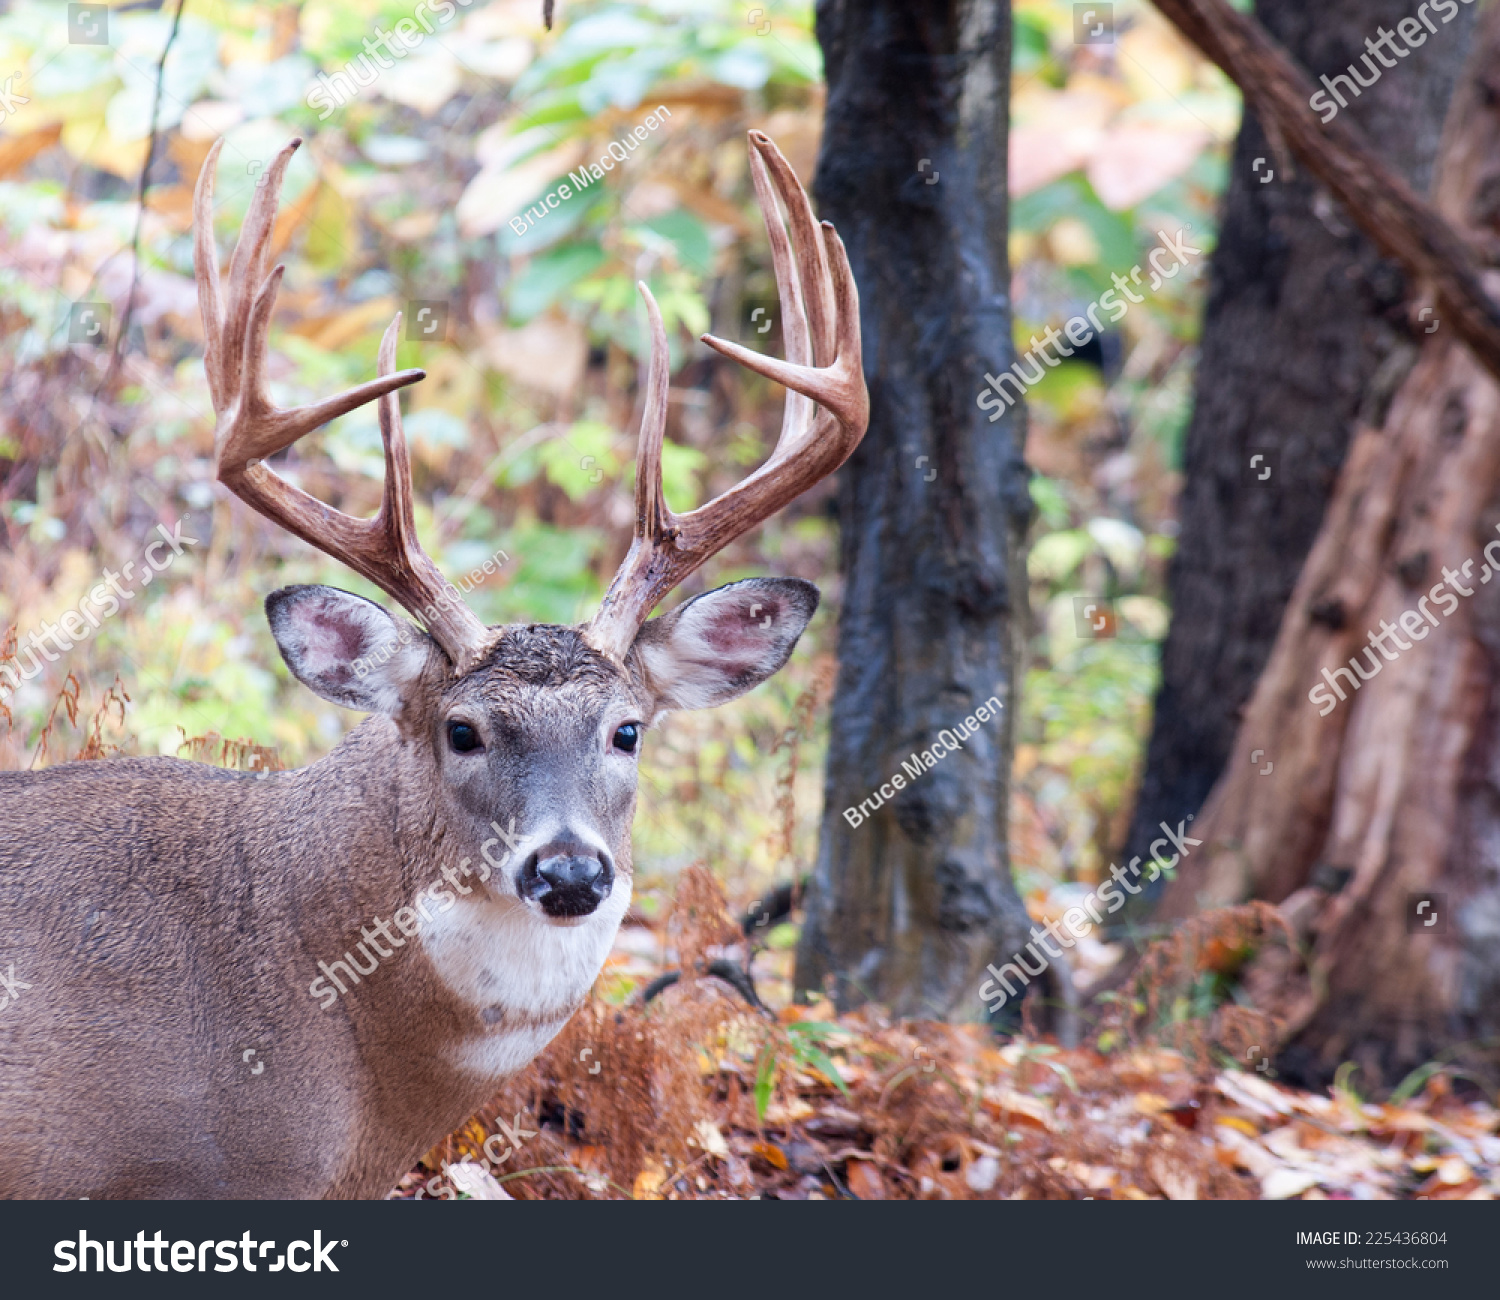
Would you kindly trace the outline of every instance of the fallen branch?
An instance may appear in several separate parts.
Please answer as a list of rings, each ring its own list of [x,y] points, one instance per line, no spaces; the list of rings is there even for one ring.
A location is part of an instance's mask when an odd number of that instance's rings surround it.
[[[1482,288],[1483,254],[1473,243],[1386,165],[1360,132],[1340,119],[1322,123],[1307,102],[1318,88],[1252,17],[1238,13],[1224,0],[1153,0],[1158,10],[1238,85],[1277,153],[1284,146],[1341,200],[1351,220],[1385,253],[1401,262],[1414,277],[1429,283],[1442,309],[1441,316],[1489,371],[1500,378],[1500,308]]]

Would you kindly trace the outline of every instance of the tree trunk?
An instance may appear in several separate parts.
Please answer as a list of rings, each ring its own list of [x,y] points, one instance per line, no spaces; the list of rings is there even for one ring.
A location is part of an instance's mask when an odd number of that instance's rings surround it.
[[[1323,1078],[1347,1058],[1388,1082],[1446,1050],[1494,1070],[1500,1027],[1500,595],[1500,415],[1500,385],[1438,324],[1379,427],[1360,427],[1231,751],[1231,760],[1191,833],[1205,841],[1184,860],[1160,910],[1165,919],[1252,897],[1277,902],[1310,943],[1311,975],[1286,1025],[1283,1065],[1303,1079]],[[1489,10],[1451,110],[1439,165],[1435,204],[1458,229],[1490,241],[1500,229],[1500,10]]]
[[[841,1009],[872,998],[905,1015],[943,1016],[971,1003],[985,963],[1025,943],[1028,920],[1010,879],[1006,831],[1014,692],[1025,612],[1024,534],[1031,513],[1018,410],[992,425],[975,403],[985,375],[1011,364],[1006,192],[1010,11],[1004,0],[820,0],[816,27],[826,60],[829,97],[815,189],[822,215],[835,222],[848,247],[860,295],[872,413],[868,435],[840,476],[844,595],[821,841],[797,962],[798,988],[831,991]],[[932,766],[888,783],[993,697],[1004,707]]]
[[[1407,282],[1398,264],[1382,258],[1304,169],[1264,184],[1267,165],[1280,172],[1260,123],[1247,111],[1235,149],[1202,335],[1193,414],[1186,437],[1178,551],[1168,580],[1173,611],[1147,758],[1124,858],[1148,855],[1149,843],[1199,809],[1228,760],[1244,707],[1267,661],[1283,612],[1321,521],[1356,420],[1377,425],[1416,352],[1403,316]],[[1454,23],[1352,101],[1346,111],[1396,170],[1423,193],[1427,190],[1448,103],[1467,51],[1472,12],[1465,9]],[[1310,7],[1305,0],[1257,0],[1255,14],[1285,49],[1314,75],[1342,70],[1364,51],[1363,40],[1409,15],[1408,0],[1336,0]],[[1250,457],[1266,456],[1252,471]]]

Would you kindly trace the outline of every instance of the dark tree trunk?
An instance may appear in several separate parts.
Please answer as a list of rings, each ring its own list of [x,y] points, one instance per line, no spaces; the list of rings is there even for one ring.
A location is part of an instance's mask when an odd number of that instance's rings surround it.
[[[1187,434],[1178,549],[1169,580],[1173,615],[1142,784],[1124,857],[1145,856],[1162,820],[1174,826],[1199,810],[1226,763],[1252,760],[1231,750],[1244,708],[1269,657],[1284,610],[1321,522],[1356,421],[1375,426],[1417,353],[1404,320],[1407,286],[1399,266],[1382,258],[1307,173],[1262,183],[1268,165],[1280,171],[1258,121],[1247,114],[1235,150],[1202,336],[1192,420]],[[1458,18],[1384,75],[1344,110],[1391,164],[1423,192],[1428,189],[1447,107],[1472,37],[1473,9],[1463,9]],[[1314,77],[1339,72],[1365,52],[1364,40],[1412,13],[1408,0],[1257,0],[1254,11],[1272,35]],[[1258,452],[1268,457],[1251,470],[1250,458]]]
[[[978,1014],[977,985],[985,964],[1025,943],[1028,921],[1009,877],[1006,826],[1016,674],[1025,614],[1024,533],[1031,514],[1019,414],[991,424],[975,404],[985,375],[1011,362],[1006,193],[1010,12],[1005,0],[821,0],[816,27],[826,60],[829,98],[815,190],[822,216],[834,221],[847,245],[860,292],[872,418],[865,440],[840,477],[845,589],[821,842],[797,964],[798,988],[831,990],[841,1008],[873,998],[906,1015]],[[879,787],[993,696],[1004,704],[997,721],[978,724],[974,735],[853,827],[843,810],[880,801]]]
[[[1345,1061],[1363,1068],[1362,1084],[1395,1082],[1426,1061],[1441,1060],[1492,1087],[1500,1070],[1500,617],[1500,382],[1442,321],[1401,384],[1381,425],[1359,427],[1233,745],[1232,758],[1193,826],[1199,845],[1183,862],[1157,913],[1170,922],[1208,907],[1254,899],[1275,903],[1298,938],[1307,971],[1289,973],[1279,953],[1261,953],[1242,975],[1242,988],[1267,994],[1281,1045],[1280,1068],[1305,1082],[1323,1082]],[[1436,211],[1473,247],[1494,247],[1500,228],[1500,104],[1494,70],[1500,62],[1500,10],[1490,6],[1449,112],[1435,187]],[[1254,745],[1275,763],[1264,774],[1237,759]]]

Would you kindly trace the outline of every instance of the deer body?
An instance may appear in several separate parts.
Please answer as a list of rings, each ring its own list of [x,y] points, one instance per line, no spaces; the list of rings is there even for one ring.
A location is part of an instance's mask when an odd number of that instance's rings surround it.
[[[709,345],[791,388],[777,450],[752,477],[688,515],[670,512],[660,490],[667,401],[666,334],[643,285],[653,337],[637,463],[635,541],[593,620],[580,627],[482,624],[445,583],[414,537],[410,469],[394,390],[423,376],[393,370],[399,316],[380,345],[380,378],[310,408],[274,409],[262,389],[268,330],[282,268],[264,269],[289,145],[257,188],[221,294],[211,215],[215,145],[195,193],[195,254],[220,481],[253,508],[359,571],[423,621],[425,632],[366,599],[322,585],[280,589],[265,602],[273,634],[292,674],[324,699],[372,715],[324,759],[301,771],[248,776],[161,757],[68,764],[38,773],[0,774],[0,966],[25,987],[0,1010],[0,1197],[378,1197],[547,1045],[590,992],[630,901],[638,742],[652,723],[670,710],[712,707],[745,693],[783,666],[819,602],[816,587],[797,579],[749,579],[706,593],[648,621],[653,608],[688,572],[848,458],[868,421],[854,287],[838,236],[816,224],[795,176],[768,139],[753,132],[751,170],[767,222],[784,314],[788,363],[704,336]],[[377,400],[387,463],[382,510],[370,521],[341,514],[285,482],[266,461],[323,422]],[[797,238],[796,263],[775,205],[779,195]]]
[[[628,900],[628,885],[576,929],[540,929],[480,892],[478,873],[458,878],[475,892],[461,896],[440,873],[458,867],[436,835],[419,770],[386,719],[373,717],[324,760],[304,770],[258,777],[162,758],[67,765],[32,776],[0,775],[0,818],[43,829],[38,853],[8,836],[0,845],[0,954],[22,957],[16,976],[29,985],[0,1019],[0,1197],[381,1197],[425,1150],[459,1125],[555,1035],[589,992]],[[323,965],[348,959],[368,970],[378,947],[391,954],[332,1004],[308,994]],[[415,936],[366,941],[360,933],[421,896],[433,921]]]

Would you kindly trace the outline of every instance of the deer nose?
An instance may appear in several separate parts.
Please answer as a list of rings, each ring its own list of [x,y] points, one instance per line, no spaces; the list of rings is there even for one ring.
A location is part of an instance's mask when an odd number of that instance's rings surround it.
[[[518,877],[518,891],[523,899],[537,902],[545,914],[554,918],[582,917],[591,914],[609,896],[613,881],[613,868],[609,856],[605,851],[574,842],[559,842],[546,845],[529,856]]]

